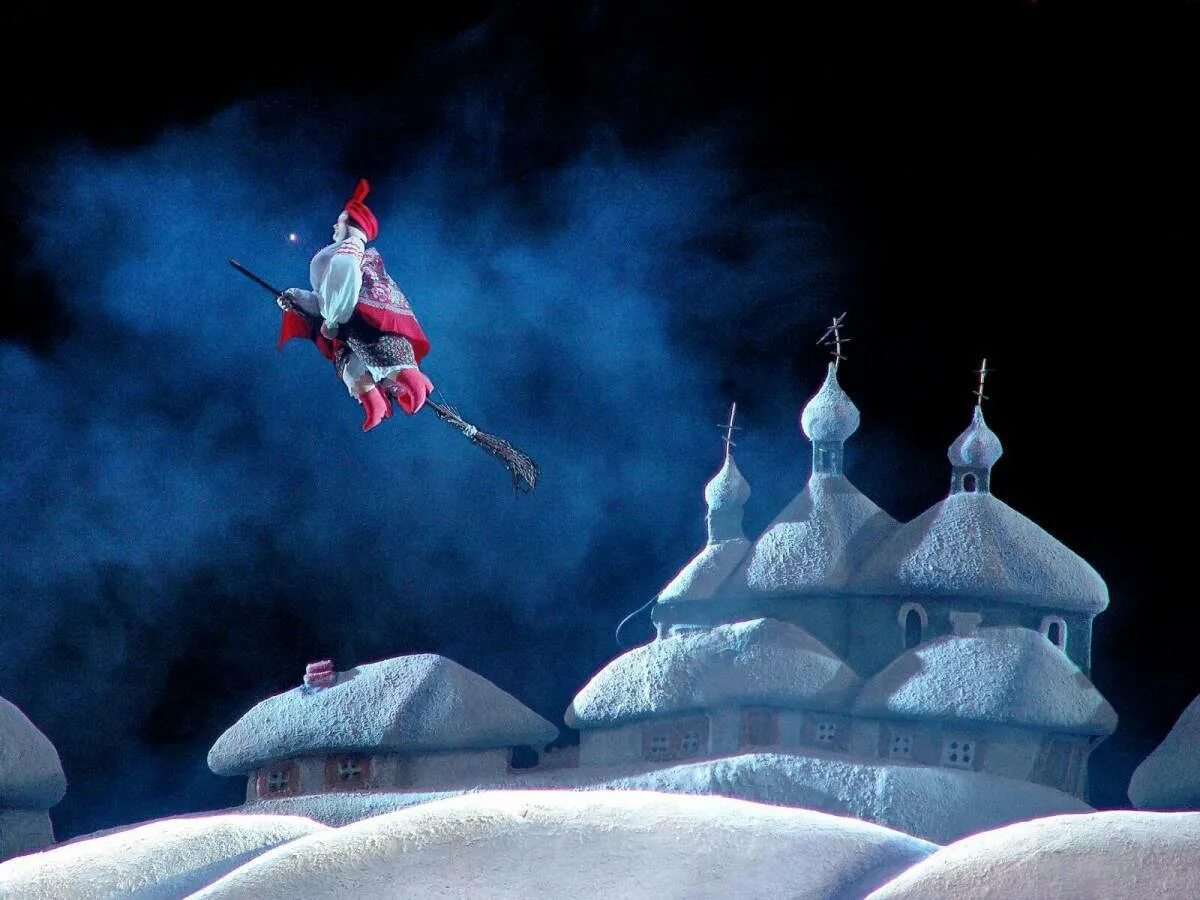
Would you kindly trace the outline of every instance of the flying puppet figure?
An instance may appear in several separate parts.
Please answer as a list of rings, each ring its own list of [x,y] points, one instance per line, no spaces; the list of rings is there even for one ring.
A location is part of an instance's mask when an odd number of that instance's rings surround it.
[[[315,254],[308,267],[312,289],[292,288],[281,292],[232,258],[229,264],[273,294],[284,313],[278,347],[295,337],[309,339],[333,365],[336,375],[364,409],[363,431],[370,431],[392,415],[392,399],[411,416],[427,405],[441,418],[505,464],[513,478],[514,490],[531,491],[540,473],[534,460],[501,438],[483,432],[460,417],[455,409],[430,399],[433,383],[418,367],[431,348],[407,298],[387,272],[377,249],[366,246],[379,235],[378,220],[364,202],[371,187],[362,178],[333,225],[332,242]]]
[[[296,337],[309,338],[330,361],[352,397],[362,404],[365,415],[362,430],[369,431],[391,415],[390,395],[394,395],[402,409],[411,415],[420,410],[433,386],[418,366],[431,347],[405,295],[387,273],[378,250],[365,246],[379,235],[378,220],[364,202],[370,188],[363,178],[333,225],[332,242],[314,255],[309,268],[312,290],[289,288],[277,298],[284,312],[279,346]]]

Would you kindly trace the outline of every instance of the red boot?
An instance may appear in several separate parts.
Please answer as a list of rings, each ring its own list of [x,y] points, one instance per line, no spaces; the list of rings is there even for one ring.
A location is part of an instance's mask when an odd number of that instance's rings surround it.
[[[392,376],[397,385],[396,394],[397,401],[403,410],[410,415],[416,413],[421,409],[434,386],[430,380],[418,369],[403,369]]]
[[[373,388],[358,396],[359,401],[364,406],[365,418],[362,429],[365,433],[380,424],[383,420],[391,415],[391,406],[380,390]]]

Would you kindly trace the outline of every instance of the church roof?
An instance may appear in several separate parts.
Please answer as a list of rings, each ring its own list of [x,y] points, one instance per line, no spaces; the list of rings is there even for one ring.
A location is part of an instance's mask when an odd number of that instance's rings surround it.
[[[899,525],[843,476],[814,473],[801,493],[795,497],[754,542],[743,560],[719,591],[721,596],[815,592],[842,589],[860,561]]]
[[[890,595],[971,597],[1094,614],[1107,608],[1108,588],[1097,572],[1085,561],[1035,523],[991,494],[964,492],[951,495],[899,529],[868,558],[849,586],[856,592]]]
[[[855,715],[1023,726],[1051,731],[1109,735],[1116,729],[1117,714],[1081,671],[1060,649],[1037,631],[1019,626],[983,628],[971,634],[942,637],[918,646],[904,653],[866,683],[854,704]]]
[[[622,654],[597,673],[577,694],[564,716],[568,725],[577,728],[611,727],[637,720],[733,705],[768,705],[819,710],[845,710],[862,681],[832,650],[797,626],[772,619],[760,618],[662,638]]]

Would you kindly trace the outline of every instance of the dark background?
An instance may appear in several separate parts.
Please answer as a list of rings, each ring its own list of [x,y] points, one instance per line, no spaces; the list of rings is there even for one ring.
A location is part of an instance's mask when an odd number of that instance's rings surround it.
[[[56,742],[71,786],[53,814],[60,837],[173,813],[237,804],[245,784],[207,772],[207,746],[253,702],[297,683],[307,661],[332,655],[340,668],[404,652],[439,651],[488,677],[556,723],[577,687],[616,653],[612,627],[663,585],[703,542],[702,486],[721,460],[717,424],[739,402],[738,462],[753,487],[746,527],[754,535],[802,488],[810,460],[795,418],[824,375],[823,324],[844,310],[852,338],[841,380],[863,414],[846,456],[849,477],[894,516],[907,521],[947,492],[946,447],[969,420],[974,368],[989,358],[988,421],[1005,444],[993,491],[1090,561],[1110,585],[1112,605],[1096,622],[1092,680],[1120,712],[1121,729],[1092,756],[1093,804],[1123,806],[1129,774],[1200,690],[1194,600],[1176,581],[1191,497],[1189,340],[1181,308],[1195,293],[1195,145],[1197,6],[1076,6],[1012,2],[953,9],[919,4],[807,6],[783,15],[748,3],[702,13],[685,4],[445,4],[384,14],[363,5],[292,23],[199,17],[120,21],[108,14],[15,13],[5,60],[2,368],[0,688]],[[270,300],[224,265],[234,255],[282,285],[304,284],[308,262],[359,176],[371,177],[382,252],[434,342],[425,369],[467,418],[529,450],[545,469],[538,492],[514,500],[501,467],[426,414],[360,434],[358,410],[310,347],[274,348],[278,316]]]

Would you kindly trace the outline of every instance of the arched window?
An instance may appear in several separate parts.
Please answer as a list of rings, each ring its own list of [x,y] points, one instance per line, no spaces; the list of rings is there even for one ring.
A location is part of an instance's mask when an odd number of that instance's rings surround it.
[[[898,621],[902,629],[904,650],[910,649],[923,642],[925,631],[928,626],[928,618],[926,612],[920,604],[912,603],[906,603],[901,606],[898,616]]]
[[[973,493],[977,491],[977,476],[973,473],[967,473],[963,478],[963,491]]]
[[[1065,652],[1067,641],[1067,627],[1064,619],[1059,616],[1047,615],[1042,620],[1040,627],[1041,633],[1054,645]]]

